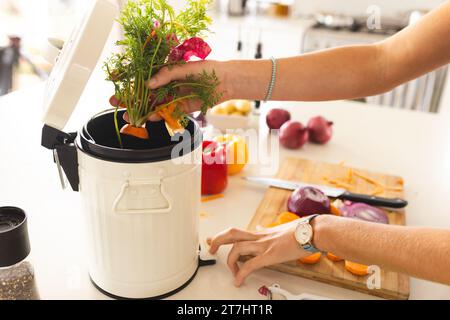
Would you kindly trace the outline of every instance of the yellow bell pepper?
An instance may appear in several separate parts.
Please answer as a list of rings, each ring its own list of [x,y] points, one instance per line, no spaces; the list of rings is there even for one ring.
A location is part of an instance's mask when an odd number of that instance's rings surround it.
[[[248,148],[247,144],[243,138],[239,136],[230,134],[225,135],[216,137],[214,140],[219,143],[226,144],[227,158],[228,174],[233,175],[239,173],[245,167],[248,162]]]

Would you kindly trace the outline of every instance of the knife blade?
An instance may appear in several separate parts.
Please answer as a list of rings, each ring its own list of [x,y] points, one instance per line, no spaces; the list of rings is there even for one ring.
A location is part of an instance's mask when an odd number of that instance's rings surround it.
[[[260,184],[282,189],[290,190],[294,190],[301,187],[313,187],[320,190],[329,197],[336,198],[343,200],[348,200],[354,202],[362,202],[371,205],[399,209],[406,207],[408,203],[407,201],[399,198],[387,198],[350,192],[344,189],[320,185],[298,182],[283,180],[274,178],[256,177],[248,176],[250,177],[243,177],[245,180]]]

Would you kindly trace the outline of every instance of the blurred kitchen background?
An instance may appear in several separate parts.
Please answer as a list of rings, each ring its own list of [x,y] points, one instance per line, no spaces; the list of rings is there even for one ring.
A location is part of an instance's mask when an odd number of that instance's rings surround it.
[[[296,0],[215,0],[211,8],[211,15],[215,21],[212,27],[213,33],[208,40],[213,49],[212,59],[228,59],[239,58],[246,59],[290,56],[322,49],[344,45],[368,43],[379,41],[391,35],[417,20],[428,11],[439,5],[443,0]],[[54,48],[48,45],[47,39],[66,39],[92,0],[0,0],[0,95],[19,89],[35,85],[44,82],[52,66],[46,61],[53,59],[57,53]],[[403,85],[388,93],[363,99],[367,103],[379,104],[388,107],[426,112],[450,114],[450,84],[445,67]],[[182,7],[184,0],[172,0],[174,7]],[[53,44],[60,45],[57,41],[53,40]]]

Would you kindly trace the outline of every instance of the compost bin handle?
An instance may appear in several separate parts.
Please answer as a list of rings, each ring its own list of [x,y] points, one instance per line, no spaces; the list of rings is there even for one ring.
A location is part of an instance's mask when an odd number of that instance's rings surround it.
[[[169,195],[165,192],[161,179],[153,179],[155,180],[137,181],[127,181],[122,185],[121,190],[113,205],[113,212],[119,214],[145,214],[166,213],[171,211],[172,207]]]

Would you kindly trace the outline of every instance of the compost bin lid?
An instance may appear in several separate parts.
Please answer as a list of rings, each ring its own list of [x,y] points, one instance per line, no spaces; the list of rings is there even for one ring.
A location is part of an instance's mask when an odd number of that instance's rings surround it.
[[[75,28],[63,47],[57,59],[54,67],[47,82],[44,105],[44,116],[43,120],[45,124],[59,130],[63,129],[74,110],[84,89],[86,84],[90,77],[92,72],[96,66],[113,26],[114,21],[118,14],[119,10],[118,2],[115,0],[94,0],[80,24]]]

